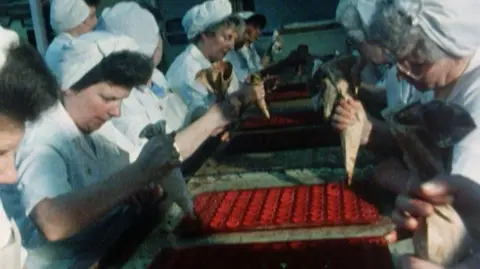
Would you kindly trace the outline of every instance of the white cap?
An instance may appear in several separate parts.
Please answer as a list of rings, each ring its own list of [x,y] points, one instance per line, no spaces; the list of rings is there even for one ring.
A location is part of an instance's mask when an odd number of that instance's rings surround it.
[[[141,52],[151,57],[153,54],[157,46],[160,39],[159,34],[159,28],[155,17],[147,10],[143,8],[136,2],[121,2],[110,8],[105,8],[103,12],[99,23],[96,29],[104,30],[115,34],[128,36],[134,39],[140,48]]]
[[[19,44],[19,37],[17,33],[11,30],[7,29],[4,28],[0,26],[0,70],[2,69],[7,59],[8,55],[8,51],[14,46]]]
[[[89,17],[90,13],[90,9],[84,0],[52,0],[50,10],[50,22],[52,29],[58,33],[62,33],[74,28],[79,25]]]
[[[266,18],[264,15],[252,12],[253,11],[245,11],[237,13],[237,16],[241,18],[246,21],[250,20],[254,21],[259,24],[259,26],[263,29],[266,25]]]
[[[231,4],[229,0],[210,0],[195,6],[188,11],[184,16],[182,20],[182,25],[184,29],[187,34],[188,39],[192,39],[202,32],[210,26],[220,22],[228,17],[232,14],[232,8]]]
[[[77,38],[66,48],[61,60],[60,72],[58,76],[60,80],[61,88],[64,90],[68,89],[77,82],[105,58],[112,53],[125,50],[134,51],[140,50],[134,40],[126,36],[122,36],[114,35],[110,33],[101,31],[94,31],[83,35]]]
[[[426,34],[430,38],[442,49],[456,56],[463,57],[471,54],[480,47],[480,36],[479,32],[480,26],[480,21],[478,17],[480,13],[480,1],[476,0],[414,0],[395,0],[394,2],[398,10],[401,10],[411,17],[414,25],[418,25]]]
[[[385,2],[385,0],[340,0],[336,10],[336,20],[344,26],[348,32],[348,36],[353,37],[360,41],[364,41],[366,38],[365,34],[378,7],[378,3]]]

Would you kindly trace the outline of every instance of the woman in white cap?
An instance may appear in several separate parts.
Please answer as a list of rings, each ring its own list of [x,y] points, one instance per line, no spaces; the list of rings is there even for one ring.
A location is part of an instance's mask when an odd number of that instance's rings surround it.
[[[0,157],[0,185],[15,184],[17,180],[17,175],[14,163],[14,156],[24,133],[25,122],[37,119],[42,113],[55,104],[59,97],[58,84],[45,65],[39,53],[30,45],[20,42],[18,36],[15,32],[0,27]],[[6,202],[0,189],[0,268],[5,269],[23,269],[27,252],[22,248],[22,243],[16,223],[8,218],[1,201]]]
[[[120,134],[114,135],[115,131],[108,123],[98,131],[124,149],[131,153],[131,160],[135,160],[145,143],[144,139],[139,138],[140,133],[147,124],[154,124],[160,121],[165,121],[167,134],[177,130],[176,145],[182,160],[188,159],[210,136],[216,129],[224,127],[228,121],[224,114],[230,105],[226,103],[215,104],[200,118],[187,127],[188,118],[186,106],[178,95],[170,91],[168,83],[162,73],[154,68],[150,87],[143,86],[132,89],[131,95],[122,102],[122,114],[118,117],[111,120],[112,125]],[[124,35],[132,38],[138,45],[138,50],[152,59],[156,67],[160,63],[162,52],[162,41],[157,23],[153,15],[148,11],[135,2],[121,2],[110,8],[104,9],[97,30],[104,30],[119,35]],[[169,198],[174,199],[180,199],[179,205],[187,212],[191,212],[191,204],[181,200],[182,196],[178,197],[164,186]],[[177,182],[185,185],[180,170],[173,171],[182,182]],[[126,137],[121,140],[118,135]],[[181,190],[178,184],[176,190]],[[156,89],[156,93],[150,89]]]
[[[227,53],[234,48],[234,43],[239,33],[243,32],[243,20],[232,14],[232,7],[229,0],[209,0],[190,9],[183,17],[182,23],[188,38],[191,43],[174,61],[169,68],[166,75],[168,81],[172,89],[177,91],[187,106],[193,122],[204,114],[213,102],[215,98],[206,88],[195,81],[195,77],[200,70],[211,67],[212,63],[223,60]],[[261,98],[265,95],[263,85],[254,87],[247,84],[240,85],[238,79],[235,75],[228,91],[231,94],[237,92],[243,95],[243,102],[248,103]]]
[[[52,0],[50,3],[50,24],[52,28],[57,35],[47,49],[45,56],[45,60],[48,66],[56,76],[58,73],[58,66],[66,45],[71,42],[72,39],[91,31],[97,25],[96,6],[99,1],[86,0]]]
[[[380,99],[382,104],[387,104],[387,108],[392,108],[405,105],[420,100],[424,101],[432,98],[432,92],[424,93],[420,92],[411,84],[397,76],[397,68],[389,58],[384,55],[381,47],[372,43],[369,39],[368,34],[368,28],[371,24],[372,18],[378,8],[386,4],[388,0],[341,0],[336,11],[336,20],[341,23],[347,33],[347,38],[354,46],[360,55],[360,63],[352,69],[353,76],[359,76],[362,83],[371,85],[376,84],[372,91],[362,88],[368,94],[362,94],[364,105],[368,105],[371,101],[375,102]],[[347,127],[350,115],[348,112],[353,109],[357,109],[364,113],[370,108],[357,103],[340,102],[334,112],[332,124],[335,128],[341,131]],[[366,129],[372,128],[381,132],[388,131],[388,128],[384,122],[371,115],[367,115]],[[366,136],[361,144],[375,152],[381,154],[386,154],[391,152],[380,144],[374,143],[368,143]],[[373,113],[377,111],[369,111]]]
[[[475,0],[456,1],[452,0],[437,1],[433,0],[396,0],[380,9],[373,18],[369,31],[369,39],[376,44],[382,46],[387,56],[395,62],[400,75],[420,91],[433,89],[435,97],[461,106],[468,111],[478,126],[480,121],[480,37],[478,33],[480,22],[477,18],[480,11],[480,2]],[[451,174],[461,175],[471,182],[471,186],[480,184],[480,176],[478,168],[478,161],[480,157],[480,129],[477,128],[460,142],[454,146],[451,167]],[[374,179],[383,186],[398,193],[406,193],[408,188],[407,178],[399,178],[398,174],[404,174],[400,163],[397,169],[392,169],[387,173],[378,176]],[[370,132],[364,132],[364,138],[383,147],[388,148],[392,154],[398,151],[395,141],[388,131],[381,133],[373,128]],[[456,197],[467,193],[472,197],[480,195],[480,193],[472,193],[467,184],[463,184],[464,188],[456,190]],[[421,268],[440,268],[432,265],[425,265]],[[478,257],[475,263],[471,268],[478,268]]]
[[[127,50],[136,44],[130,39],[112,36],[106,37],[104,33],[91,32],[80,37],[65,53],[62,86],[64,93],[62,100],[29,126],[16,157],[16,165],[18,172],[18,184],[2,190],[2,197],[7,212],[11,212],[18,225],[28,252],[27,265],[28,269],[75,268],[89,268],[131,223],[137,215],[137,210],[125,202],[152,183],[158,184],[178,164],[178,154],[174,148],[172,137],[157,135],[150,139],[134,163],[130,163],[128,153],[95,132],[106,122],[112,118],[120,115],[120,102],[129,95],[132,88],[144,84],[150,79],[153,68],[151,60],[142,54]]]

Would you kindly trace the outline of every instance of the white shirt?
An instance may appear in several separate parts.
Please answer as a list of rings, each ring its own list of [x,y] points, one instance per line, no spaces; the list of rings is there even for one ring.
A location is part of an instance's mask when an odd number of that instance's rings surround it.
[[[166,77],[173,91],[179,94],[187,107],[190,114],[198,108],[208,108],[215,101],[215,96],[209,92],[205,86],[195,80],[195,77],[198,72],[212,66],[212,64],[195,45],[191,44],[173,61],[166,74]],[[231,84],[228,90],[229,94],[235,92],[239,89],[239,81],[234,73]]]
[[[472,58],[468,67],[458,81],[447,100],[460,105],[470,113],[476,124],[477,128],[459,143],[454,147],[452,167],[452,174],[460,174],[473,180],[480,184],[479,162],[480,158],[480,127],[480,100],[480,50],[479,48]]]
[[[52,42],[48,47],[45,54],[45,61],[47,65],[52,72],[57,78],[61,78],[61,62],[66,45],[70,44],[73,39],[73,37],[67,33],[62,33],[57,35]]]
[[[22,269],[24,265],[26,257],[26,251],[21,245],[21,239],[20,234],[16,225],[13,221],[8,218],[5,211],[1,199],[0,202],[0,264],[2,269]]]
[[[263,68],[261,63],[261,59],[253,43],[249,45],[245,44],[243,47],[238,50],[232,50],[226,55],[225,60],[229,61],[232,65],[235,73],[239,81],[245,81],[247,77],[251,74],[259,71]]]
[[[44,199],[74,192],[94,183],[107,178],[129,163],[128,154],[101,136],[96,134],[88,135],[82,134],[66,111],[63,106],[59,103],[41,116],[39,120],[29,125],[16,155],[16,166],[18,173],[18,184],[11,186],[2,186],[0,193],[6,210],[15,220],[19,227],[24,245],[28,252],[26,267],[30,269],[43,269],[70,268],[76,263],[89,263],[98,259],[109,245],[124,231],[132,221],[133,214],[125,205],[120,205],[95,224],[69,239],[54,243],[48,242],[30,219],[29,215],[37,204]]]

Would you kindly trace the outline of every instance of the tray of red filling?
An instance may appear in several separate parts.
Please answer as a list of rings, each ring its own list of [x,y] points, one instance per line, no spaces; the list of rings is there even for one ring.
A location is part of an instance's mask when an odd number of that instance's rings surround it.
[[[359,197],[343,183],[330,183],[314,185],[302,185],[290,187],[281,187],[226,191],[201,193],[195,197],[194,206],[197,218],[193,220],[185,216],[174,232],[181,236],[198,236],[216,233],[224,233],[246,231],[271,230],[328,226],[372,224],[379,220],[380,214],[374,205]]]

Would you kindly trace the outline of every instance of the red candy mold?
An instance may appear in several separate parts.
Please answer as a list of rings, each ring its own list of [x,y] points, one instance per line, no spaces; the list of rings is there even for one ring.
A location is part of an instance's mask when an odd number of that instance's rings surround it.
[[[373,205],[355,195],[356,194],[342,183],[331,183],[322,185],[302,185],[291,187],[282,187],[246,190],[236,190],[220,192],[209,192],[200,194],[195,198],[194,205],[198,220],[192,220],[185,216],[175,231],[181,236],[194,236],[218,233],[223,233],[243,231],[318,227],[327,226],[373,224],[379,220],[379,212]]]

